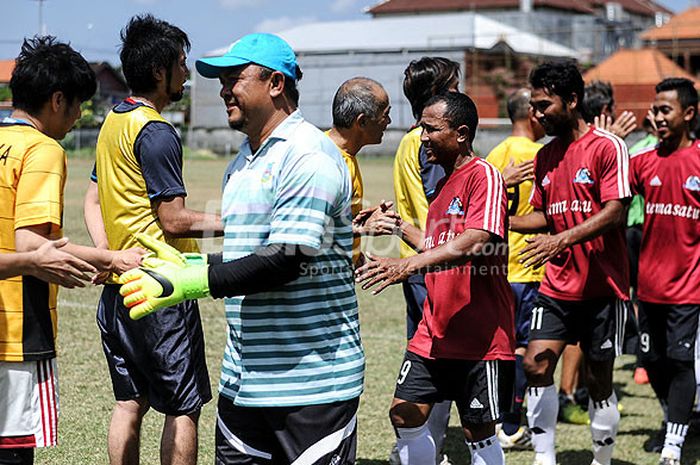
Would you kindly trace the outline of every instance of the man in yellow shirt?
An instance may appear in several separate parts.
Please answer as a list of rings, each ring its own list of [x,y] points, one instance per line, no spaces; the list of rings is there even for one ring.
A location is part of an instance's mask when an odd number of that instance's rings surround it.
[[[508,235],[509,252],[508,278],[515,296],[516,350],[516,375],[513,407],[511,411],[503,415],[502,426],[497,435],[503,449],[527,448],[531,446],[530,432],[526,427],[521,425],[522,406],[527,385],[523,365],[523,358],[527,346],[533,305],[545,267],[537,268],[526,267],[519,262],[521,252],[527,245],[526,240],[531,236],[510,231]],[[486,159],[503,173],[508,190],[509,208],[509,216],[519,216],[531,213],[533,209],[529,202],[530,195],[533,185],[533,161],[542,144],[535,142],[544,136],[544,130],[536,119],[530,106],[530,91],[526,89],[519,89],[508,97],[507,108],[512,125],[512,134],[494,148],[489,154]]]
[[[397,232],[398,216],[390,210],[393,202],[383,202],[377,206],[363,209],[363,180],[356,155],[363,146],[380,143],[387,126],[391,123],[389,97],[380,83],[366,77],[355,77],[344,82],[336,92],[333,102],[333,127],[325,133],[335,143],[348,167],[352,184],[352,201],[351,205],[353,221],[353,263],[357,266],[361,259],[361,235],[389,235]]]

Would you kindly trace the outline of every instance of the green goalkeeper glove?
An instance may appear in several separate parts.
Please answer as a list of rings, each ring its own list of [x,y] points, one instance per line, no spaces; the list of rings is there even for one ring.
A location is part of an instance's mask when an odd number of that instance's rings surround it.
[[[140,267],[128,271],[119,277],[120,293],[124,298],[124,304],[130,309],[130,317],[135,320],[139,319],[159,309],[177,304],[185,300],[196,299],[209,295],[208,276],[208,267],[205,260],[195,254],[188,257],[166,244],[143,235],[138,235],[137,239],[141,244],[154,251],[154,255],[148,256],[144,258]]]
[[[208,274],[208,266],[200,265],[179,265],[153,257],[149,257],[143,260],[141,267],[130,270],[120,276],[119,283],[121,284],[120,293],[124,298],[124,303],[130,310],[130,317],[135,320],[139,319],[161,308],[175,305],[185,300],[196,299],[209,295]]]

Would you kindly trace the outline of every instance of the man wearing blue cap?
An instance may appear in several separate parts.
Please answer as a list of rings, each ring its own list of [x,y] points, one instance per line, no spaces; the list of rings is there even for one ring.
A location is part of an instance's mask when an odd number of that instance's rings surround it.
[[[279,37],[268,34],[251,34],[240,39],[222,56],[197,60],[197,71],[205,77],[219,79],[230,126],[248,135],[227,171],[222,203],[222,218],[225,227],[223,263],[206,265],[152,261],[122,276],[122,294],[133,315],[141,316],[185,298],[197,298],[207,295],[226,299],[228,338],[222,365],[216,434],[216,464],[354,464],[356,447],[356,414],[364,376],[364,355],[359,333],[358,309],[352,274],[351,184],[347,167],[334,143],[314,126],[305,121],[297,108],[299,95],[295,84],[302,77],[292,48]]]

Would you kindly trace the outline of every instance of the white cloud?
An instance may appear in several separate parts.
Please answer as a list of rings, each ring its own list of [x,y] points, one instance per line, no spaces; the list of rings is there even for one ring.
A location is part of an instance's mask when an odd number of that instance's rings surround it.
[[[261,6],[266,0],[218,0],[221,7],[228,9],[233,10],[255,6]]]
[[[331,11],[339,13],[347,12],[353,10],[356,6],[359,0],[334,0],[330,7]]]
[[[286,16],[264,20],[254,27],[255,32],[263,32],[276,33],[297,26],[317,21],[317,18],[312,16],[293,17],[287,16]]]

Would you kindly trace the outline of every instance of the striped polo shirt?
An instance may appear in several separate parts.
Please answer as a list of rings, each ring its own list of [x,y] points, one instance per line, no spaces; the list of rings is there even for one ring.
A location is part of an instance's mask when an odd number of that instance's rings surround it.
[[[272,291],[226,299],[226,315],[229,331],[223,360],[219,391],[237,405],[257,407],[314,405],[351,399],[361,395],[364,375],[364,355],[360,337],[358,311],[352,271],[351,185],[348,170],[333,142],[295,111],[282,122],[253,154],[247,139],[227,170],[222,202],[222,218],[225,224],[224,261],[231,261],[248,255],[269,244],[294,244],[306,247],[312,257],[303,264],[300,277]]]

